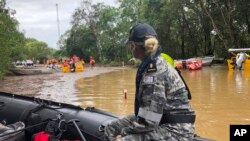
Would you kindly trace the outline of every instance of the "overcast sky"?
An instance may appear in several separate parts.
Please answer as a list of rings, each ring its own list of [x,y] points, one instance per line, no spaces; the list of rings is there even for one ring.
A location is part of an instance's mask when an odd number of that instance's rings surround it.
[[[51,47],[56,48],[57,46],[56,44],[59,38],[58,33],[57,21],[57,17],[56,4],[58,4],[58,9],[60,33],[61,35],[65,33],[66,30],[70,29],[70,22],[72,18],[72,15],[75,9],[79,7],[80,3],[83,0],[6,0],[7,4],[7,7],[16,10],[15,18],[19,21],[20,25],[19,26],[20,31],[24,33],[26,37],[31,37],[36,39],[40,41],[46,42],[50,48]],[[91,0],[94,2],[101,2],[108,5],[117,5],[116,0]]]

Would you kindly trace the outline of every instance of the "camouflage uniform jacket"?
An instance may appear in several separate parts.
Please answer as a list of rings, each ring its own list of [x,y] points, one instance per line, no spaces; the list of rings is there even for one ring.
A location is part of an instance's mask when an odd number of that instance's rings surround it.
[[[142,72],[138,90],[136,96],[137,104],[135,106],[138,111],[136,114],[139,117],[145,122],[150,125],[159,125],[163,116],[166,112],[170,114],[194,114],[191,109],[188,98],[187,90],[184,84],[177,71],[167,62],[160,56],[156,56],[155,59],[148,64],[146,69]]]
[[[175,115],[176,114],[181,115],[194,114],[191,109],[188,99],[188,92],[183,81],[177,71],[165,60],[160,56],[160,47],[156,53],[156,54],[149,56],[143,60],[138,69],[136,77],[136,84],[135,107],[135,114],[124,117],[113,122],[106,126],[105,131],[105,140],[114,141],[117,135],[122,135],[121,141],[185,141],[189,141],[193,140],[194,134],[194,123],[178,123],[180,122],[163,123],[162,121],[167,113]]]

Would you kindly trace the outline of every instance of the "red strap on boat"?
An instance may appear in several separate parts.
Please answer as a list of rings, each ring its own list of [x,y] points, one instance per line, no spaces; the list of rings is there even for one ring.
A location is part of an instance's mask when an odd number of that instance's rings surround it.
[[[50,135],[43,131],[42,131],[38,133],[34,136],[33,141],[49,141],[49,137]]]
[[[42,131],[34,135],[33,140],[31,141],[50,141],[50,134],[46,133],[45,131]],[[65,139],[61,141],[81,141],[77,139],[75,140],[69,140]],[[59,139],[58,141],[60,141]]]

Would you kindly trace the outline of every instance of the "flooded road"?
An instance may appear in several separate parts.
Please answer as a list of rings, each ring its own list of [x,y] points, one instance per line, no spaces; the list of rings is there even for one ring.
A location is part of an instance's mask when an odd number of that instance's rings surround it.
[[[220,141],[225,141],[229,140],[229,124],[250,124],[250,88],[249,90],[250,82],[250,72],[234,71],[228,71],[226,66],[212,66],[210,67],[205,67],[200,70],[194,71],[182,70],[182,74],[192,94],[192,98],[191,103],[197,115],[196,122],[196,133],[200,136]],[[125,69],[92,77],[79,79],[76,84],[78,90],[76,102],[80,103],[82,107],[92,106],[121,115],[126,115],[133,112],[135,87],[135,81],[136,69]],[[124,99],[124,89],[127,89],[127,99]]]
[[[84,107],[93,106],[113,113],[121,115],[126,115],[133,112],[134,103],[135,85],[135,80],[136,70],[134,69],[125,69],[117,71],[116,71],[99,75],[92,77],[84,78],[80,79],[76,82],[76,86],[79,91],[78,95],[77,93],[78,99],[75,101],[79,102],[82,107]],[[127,91],[127,99],[124,98],[124,92],[125,88]]]

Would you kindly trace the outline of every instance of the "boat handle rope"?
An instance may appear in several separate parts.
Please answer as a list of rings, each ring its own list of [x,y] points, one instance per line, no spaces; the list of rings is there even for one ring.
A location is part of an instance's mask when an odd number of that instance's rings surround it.
[[[82,141],[86,141],[86,140],[81,131],[76,123],[77,122],[79,121],[76,119],[72,119],[67,122],[64,120],[60,120],[59,123],[58,128],[60,132],[57,136],[57,138],[60,138],[63,132],[65,132],[67,130],[66,125],[63,129],[62,127],[62,123],[64,123],[68,124],[73,123],[73,125],[76,129]],[[48,119],[40,123],[32,125],[28,127],[15,131],[2,135],[0,135],[0,137],[8,136],[9,135],[24,131],[25,130],[38,126],[42,125],[43,124],[47,124],[51,121],[59,120],[57,119]]]
[[[21,117],[20,119],[23,120],[25,120],[25,123],[28,123],[28,119],[32,113],[34,113],[43,109],[44,108],[56,110],[54,109],[59,109],[62,107],[55,108],[57,107],[51,107],[42,102],[40,103],[39,104],[39,105],[32,109],[30,109],[24,112],[24,113]],[[63,117],[58,117],[59,116],[60,116],[59,114],[57,117],[60,118],[61,118]],[[64,115],[61,115],[62,116]]]
[[[67,126],[63,126],[68,123],[64,120],[60,120],[58,124],[58,126],[59,134],[56,136],[58,140],[60,139],[63,133],[63,132],[67,131]]]

